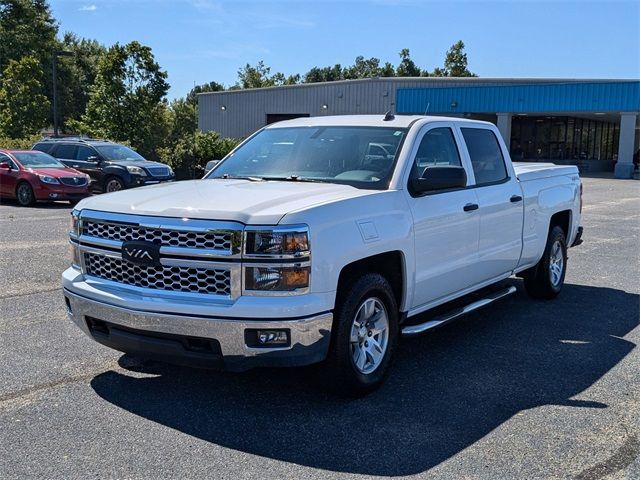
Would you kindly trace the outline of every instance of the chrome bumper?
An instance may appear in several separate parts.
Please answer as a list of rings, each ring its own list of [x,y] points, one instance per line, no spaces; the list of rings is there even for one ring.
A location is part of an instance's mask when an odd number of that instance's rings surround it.
[[[171,314],[129,309],[100,302],[75,294],[65,288],[64,293],[67,304],[69,318],[90,337],[99,342],[121,351],[187,365],[213,367],[239,371],[258,366],[301,366],[322,361],[326,356],[329,345],[333,316],[331,312],[298,319],[275,319],[271,320],[239,319]],[[245,335],[251,329],[288,329],[290,341],[288,346],[278,347],[249,347]],[[211,355],[208,363],[206,354],[185,351],[181,354],[178,342],[172,341],[172,336],[215,340],[220,346],[219,354]],[[103,335],[89,328],[87,317],[111,324],[119,336]]]

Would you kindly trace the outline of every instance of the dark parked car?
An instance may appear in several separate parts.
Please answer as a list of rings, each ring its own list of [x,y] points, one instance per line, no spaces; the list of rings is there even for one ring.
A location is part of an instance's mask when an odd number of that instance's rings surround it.
[[[33,149],[48,153],[66,165],[88,174],[91,178],[92,186],[97,186],[104,192],[111,192],[129,188],[175,180],[175,174],[170,167],[162,163],[147,160],[129,147],[108,141],[79,138],[54,138],[41,140],[34,145]]]
[[[31,206],[37,201],[67,200],[72,204],[89,195],[88,184],[89,186],[88,176],[72,168],[67,167],[49,155],[39,151],[0,150],[0,197],[7,198],[15,198],[21,206]]]

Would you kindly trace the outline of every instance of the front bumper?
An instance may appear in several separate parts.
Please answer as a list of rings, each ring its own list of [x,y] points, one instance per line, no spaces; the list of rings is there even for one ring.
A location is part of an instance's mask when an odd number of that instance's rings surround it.
[[[152,185],[162,183],[171,182],[175,180],[175,176],[167,177],[161,177],[145,176],[145,177],[137,175],[131,175],[131,182],[130,187],[135,187],[148,185]]]
[[[214,317],[163,313],[119,307],[78,295],[65,288],[64,293],[67,305],[69,318],[88,335],[98,342],[120,351],[189,366],[219,368],[235,371],[240,371],[259,366],[302,366],[322,361],[326,356],[329,345],[333,314],[328,312],[308,317],[289,319],[259,319]],[[247,331],[282,329],[289,331],[290,344],[282,347],[251,347],[247,345]]]
[[[37,200],[44,201],[51,200],[49,201],[58,200],[69,200],[78,201],[90,195],[90,193],[87,185],[79,187],[75,187],[62,185],[52,185],[40,183],[34,190],[34,194]]]

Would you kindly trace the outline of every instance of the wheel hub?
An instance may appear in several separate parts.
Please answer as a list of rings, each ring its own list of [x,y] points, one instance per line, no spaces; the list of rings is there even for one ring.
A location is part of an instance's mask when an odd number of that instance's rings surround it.
[[[357,370],[365,374],[371,373],[377,369],[382,362],[387,349],[389,330],[388,316],[384,304],[378,298],[372,297],[362,302],[356,313],[352,324],[350,345],[353,363]]]

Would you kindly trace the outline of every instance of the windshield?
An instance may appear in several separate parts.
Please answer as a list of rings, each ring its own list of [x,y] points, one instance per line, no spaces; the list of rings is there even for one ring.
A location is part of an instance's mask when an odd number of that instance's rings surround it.
[[[12,153],[15,157],[24,167],[31,168],[66,168],[65,165],[60,162],[53,157],[45,153],[37,151],[32,152],[14,152]]]
[[[313,181],[348,184],[360,188],[387,189],[399,148],[407,129],[375,127],[326,126],[326,127],[304,127],[272,128],[263,130],[242,145],[215,168],[206,178],[230,178],[239,177],[268,180]]]
[[[108,160],[113,161],[145,161],[145,158],[130,148],[125,146],[119,145],[104,145],[100,146],[94,146],[102,156]]]

